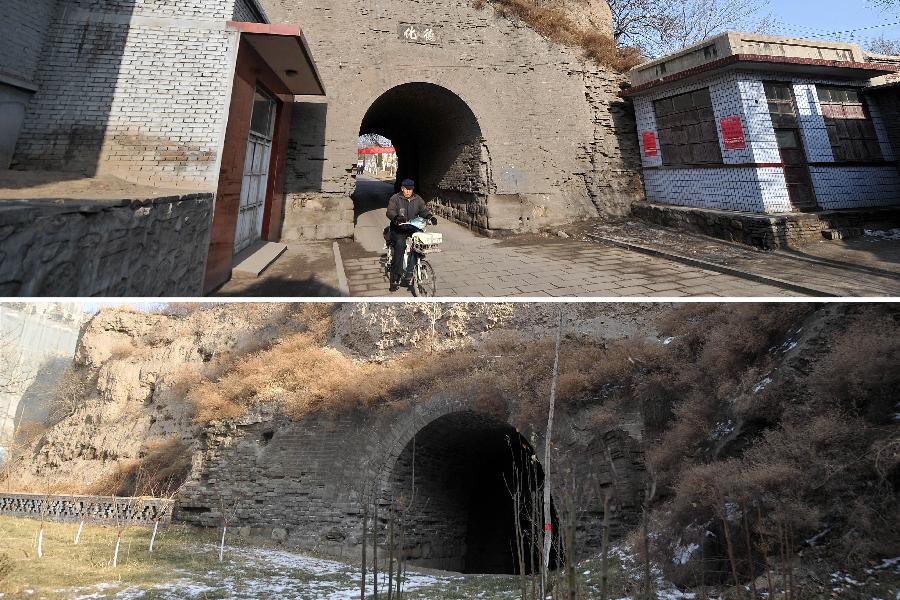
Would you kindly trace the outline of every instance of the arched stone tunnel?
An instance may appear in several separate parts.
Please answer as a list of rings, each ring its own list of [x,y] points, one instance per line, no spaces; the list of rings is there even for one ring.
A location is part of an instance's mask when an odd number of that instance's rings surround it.
[[[527,499],[543,484],[542,451],[542,424],[526,422],[518,411],[502,402],[487,410],[473,390],[456,390],[392,407],[313,414],[296,421],[276,414],[273,407],[257,407],[237,422],[219,424],[206,430],[203,449],[194,457],[194,468],[177,501],[174,520],[204,526],[221,527],[223,506],[235,510],[231,526],[271,538],[274,529],[285,530],[289,544],[330,556],[359,559],[363,534],[363,512],[368,512],[370,546],[373,508],[378,505],[378,538],[384,558],[391,504],[407,506],[404,552],[412,564],[470,573],[516,573],[519,569],[516,557],[517,516],[525,536],[540,537],[544,524],[539,508]],[[550,480],[554,532],[571,516],[576,529],[576,546],[552,557],[554,565],[571,556],[576,561],[599,550],[602,536],[603,495],[615,491],[610,523],[613,537],[621,535],[636,523],[644,484],[643,458],[633,422],[601,432],[585,427],[583,417],[558,406]],[[567,513],[565,484],[572,480],[580,486],[577,512]],[[522,553],[527,573],[532,567],[531,549]],[[518,489],[522,502],[517,512],[511,499]]]
[[[368,109],[361,123],[359,135],[379,134],[391,140],[398,154],[398,181],[408,177],[414,179],[422,195],[428,199],[450,194],[460,199],[488,192],[490,178],[489,167],[482,163],[482,148],[484,141],[476,116],[465,102],[452,91],[432,83],[412,82],[393,87],[377,98]]]
[[[540,544],[543,520],[539,500],[544,480],[543,470],[530,444],[509,424],[483,413],[464,411],[440,417],[421,429],[405,447],[396,461],[389,477],[387,497],[380,498],[386,506],[404,505],[404,519],[409,532],[403,551],[412,564],[466,573],[519,573],[518,541],[527,549],[522,554],[525,572],[529,572],[538,561],[536,549]],[[557,564],[557,553],[555,545],[551,557],[551,567]],[[553,526],[558,520],[553,509]]]

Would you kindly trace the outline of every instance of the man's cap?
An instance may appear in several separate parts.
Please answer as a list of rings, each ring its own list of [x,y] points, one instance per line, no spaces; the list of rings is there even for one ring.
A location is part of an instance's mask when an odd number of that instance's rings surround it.
[[[401,187],[410,188],[414,188],[415,186],[415,182],[411,179],[407,178],[402,181],[401,186]]]

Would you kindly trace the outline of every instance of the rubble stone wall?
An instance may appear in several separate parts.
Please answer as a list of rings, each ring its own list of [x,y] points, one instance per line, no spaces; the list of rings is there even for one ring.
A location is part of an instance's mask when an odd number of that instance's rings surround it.
[[[141,200],[124,200],[116,202],[100,202],[8,201],[0,211],[0,296],[188,296],[201,295],[208,248],[213,196],[210,192]]]

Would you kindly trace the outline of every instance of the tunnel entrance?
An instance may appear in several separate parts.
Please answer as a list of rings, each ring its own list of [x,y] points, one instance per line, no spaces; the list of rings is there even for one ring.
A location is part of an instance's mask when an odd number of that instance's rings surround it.
[[[359,132],[360,136],[380,136],[391,141],[397,156],[396,175],[392,186],[373,185],[366,179],[359,179],[353,196],[357,221],[368,210],[384,209],[391,192],[399,190],[399,182],[409,177],[416,182],[416,190],[427,202],[439,197],[445,200],[468,201],[477,195],[486,193],[490,177],[489,168],[482,158],[483,136],[476,117],[466,103],[450,90],[430,83],[414,82],[397,86],[382,94],[370,107],[363,118]]]
[[[542,494],[543,470],[530,445],[512,426],[494,417],[474,412],[460,412],[439,418],[420,430],[398,457],[392,474],[391,491],[395,502],[406,506],[403,516],[408,528],[403,550],[411,564],[468,573],[518,574],[522,569],[526,573],[537,572],[543,533]],[[559,543],[556,539],[551,553],[550,568],[556,568]],[[552,510],[553,531],[557,531],[555,510]]]

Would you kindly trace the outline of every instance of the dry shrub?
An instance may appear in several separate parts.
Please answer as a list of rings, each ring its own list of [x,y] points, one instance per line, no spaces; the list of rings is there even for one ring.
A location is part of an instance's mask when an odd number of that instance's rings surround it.
[[[111,496],[148,496],[163,497],[172,495],[181,487],[188,476],[191,468],[191,454],[188,447],[179,439],[173,437],[150,440],[146,443],[139,459],[119,461],[112,471],[99,478],[88,487],[87,493],[94,495]]]
[[[809,381],[813,391],[824,404],[847,410],[863,416],[874,423],[891,423],[894,417],[900,384],[900,339],[897,335],[897,313],[856,319],[830,346],[830,352],[816,367]]]
[[[188,395],[198,423],[238,417],[256,403],[271,403],[279,406],[284,413],[296,419],[316,411],[339,412],[356,409],[401,406],[441,391],[452,381],[455,389],[472,389],[479,403],[490,406],[490,413],[509,414],[513,402],[520,420],[528,422],[545,413],[555,344],[554,339],[524,340],[517,334],[507,331],[495,336],[488,336],[482,346],[435,352],[411,352],[381,365],[352,359],[335,349],[322,345],[326,342],[321,336],[305,333],[286,337],[269,349],[234,358],[231,368],[214,379],[207,379],[192,388]],[[658,345],[640,340],[621,340],[608,345],[579,336],[564,339],[561,347],[558,392],[561,404],[572,410],[597,403],[604,390],[628,387],[630,374],[638,365],[657,359]]]
[[[596,31],[583,29],[573,21],[565,11],[558,7],[550,4],[539,4],[533,0],[490,0],[494,8],[501,15],[515,18],[524,22],[542,36],[558,44],[580,48],[586,57],[620,72],[624,72],[640,63],[643,59],[638,48],[631,47],[618,48],[611,37]],[[478,9],[486,5],[485,0],[475,0],[474,4]]]

